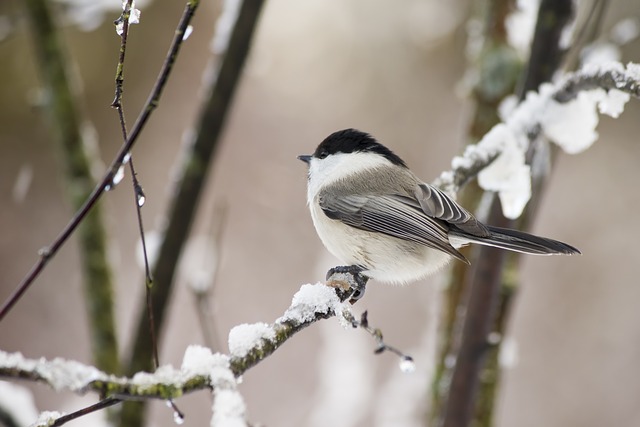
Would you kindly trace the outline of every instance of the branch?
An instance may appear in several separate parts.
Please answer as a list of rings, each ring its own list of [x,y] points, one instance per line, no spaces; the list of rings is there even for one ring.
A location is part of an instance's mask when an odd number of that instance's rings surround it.
[[[136,142],[142,130],[157,106],[164,88],[180,49],[185,31],[191,20],[200,0],[189,0],[176,30],[174,38],[154,86],[125,144],[121,147],[101,181],[93,190],[88,198],[70,221],[51,244],[40,251],[40,259],[32,267],[12,294],[5,302],[0,310],[0,322],[27,290],[54,256],[92,209],[105,191],[112,186],[114,177],[123,165],[123,161]]]
[[[342,303],[351,295],[350,286],[337,286],[329,281],[330,286],[320,284],[312,285],[303,285],[299,291],[293,297],[291,306],[286,310],[283,316],[279,318],[271,325],[260,323],[252,325],[239,325],[232,329],[229,335],[229,348],[231,356],[231,368],[237,377],[270,355],[286,341],[295,334],[318,320],[329,318],[341,312],[343,308]]]
[[[640,65],[631,62],[625,67],[615,62],[605,66],[589,66],[574,73],[569,73],[556,83],[542,85],[539,92],[531,94],[513,110],[505,122],[496,126],[477,144],[468,146],[462,156],[455,157],[452,161],[452,169],[441,174],[434,184],[451,194],[456,194],[462,187],[490,165],[503,151],[504,147],[503,143],[504,131],[521,136],[525,136],[528,142],[535,140],[543,132],[550,118],[543,113],[553,104],[566,104],[575,99],[579,93],[600,89],[607,91],[615,90],[640,99]]]
[[[190,230],[204,183],[228,112],[248,53],[263,1],[252,0],[243,2],[230,38],[227,51],[212,83],[211,93],[201,110],[197,126],[197,138],[188,147],[178,184],[170,204],[167,225],[152,275],[154,279],[153,302],[153,316],[158,332],[162,329],[165,311],[172,291],[173,280],[180,255]],[[146,315],[141,311],[137,324],[137,330],[133,340],[132,352],[129,358],[127,372],[131,374],[135,372],[151,369],[151,346]]]
[[[329,318],[350,308],[344,302],[351,294],[350,286],[356,283],[351,276],[340,280],[329,280],[329,284],[303,285],[293,298],[290,306],[283,315],[272,324],[241,325],[231,330],[229,338],[230,355],[224,355],[199,346],[189,346],[185,352],[181,369],[176,369],[168,365],[162,366],[153,373],[139,372],[129,378],[110,375],[92,366],[58,358],[53,360],[24,358],[20,353],[8,353],[0,351],[0,377],[29,380],[46,384],[58,391],[66,390],[79,394],[95,392],[104,398],[114,398],[120,400],[161,399],[173,399],[194,391],[219,387],[228,388],[229,379],[237,378],[270,355],[295,334],[318,320]]]
[[[636,98],[640,98],[640,65],[632,63],[628,63],[626,68],[612,64],[607,67],[601,67],[590,65],[562,80],[552,98],[559,103],[566,103],[576,98],[580,92],[600,88],[607,91],[612,90],[618,90],[628,94]]]
[[[51,116],[51,124],[58,141],[64,164],[64,173],[67,184],[65,189],[74,209],[79,209],[91,192],[94,182],[91,172],[92,160],[82,136],[82,120],[77,103],[77,98],[72,87],[68,65],[70,61],[67,54],[63,38],[58,31],[52,15],[45,0],[28,0],[25,4],[32,26],[32,32],[39,66],[50,100],[48,111]],[[80,230],[80,257],[82,265],[85,296],[91,331],[93,357],[97,366],[101,369],[114,373],[119,373],[119,360],[114,317],[112,276],[107,254],[107,241],[101,206],[97,206],[86,218]]]
[[[43,383],[58,391],[70,391],[81,395],[91,391],[107,397],[115,397],[121,400],[148,398],[167,399],[179,397],[187,393],[209,387],[210,379],[207,375],[200,371],[195,372],[184,367],[179,370],[167,365],[159,368],[154,374],[144,373],[138,374],[131,378],[119,377],[105,373],[92,366],[73,361],[57,358],[52,360],[24,358],[20,353],[8,353],[0,351],[0,377],[28,380]],[[216,353],[215,358],[217,364],[228,366],[228,357]],[[190,346],[185,353],[185,361],[190,352],[202,347]]]

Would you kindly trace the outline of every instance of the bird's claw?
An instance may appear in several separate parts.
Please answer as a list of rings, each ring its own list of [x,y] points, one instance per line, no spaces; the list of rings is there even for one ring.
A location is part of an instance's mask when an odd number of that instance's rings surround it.
[[[352,276],[353,280],[348,280],[351,293],[349,296],[349,302],[353,304],[364,296],[366,285],[369,279],[368,277],[362,274],[363,269],[355,264],[350,266],[338,266],[330,269],[327,273],[326,280],[328,280],[336,274],[348,274]]]

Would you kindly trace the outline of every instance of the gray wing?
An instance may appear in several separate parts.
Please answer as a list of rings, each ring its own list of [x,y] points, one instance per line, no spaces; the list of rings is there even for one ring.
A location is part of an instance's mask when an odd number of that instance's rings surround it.
[[[424,183],[417,186],[414,193],[416,199],[424,213],[430,217],[439,219],[453,225],[459,229],[474,236],[483,237],[487,237],[492,235],[485,225],[481,223],[469,212],[444,193],[435,187]]]
[[[332,195],[324,192],[319,199],[320,207],[329,218],[340,221],[350,226],[367,231],[380,233],[421,244],[447,253],[463,261],[468,263],[465,257],[452,247],[448,238],[448,228],[445,223],[430,215],[426,215],[417,200],[407,196],[395,195],[374,196],[370,195],[361,196],[357,195]]]

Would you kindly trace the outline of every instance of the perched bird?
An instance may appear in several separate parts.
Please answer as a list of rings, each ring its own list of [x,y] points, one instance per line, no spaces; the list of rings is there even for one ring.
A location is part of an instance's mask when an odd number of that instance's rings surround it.
[[[347,271],[360,274],[379,281],[402,284],[420,279],[437,270],[454,258],[466,263],[470,262],[457,250],[462,246],[473,243],[534,255],[579,254],[579,250],[565,243],[511,229],[498,228],[483,224],[451,198],[437,188],[422,181],[409,169],[403,160],[368,134],[354,129],[345,129],[332,134],[320,143],[312,155],[302,155],[297,157],[308,164],[308,203],[315,228],[325,247],[345,265],[329,271]]]

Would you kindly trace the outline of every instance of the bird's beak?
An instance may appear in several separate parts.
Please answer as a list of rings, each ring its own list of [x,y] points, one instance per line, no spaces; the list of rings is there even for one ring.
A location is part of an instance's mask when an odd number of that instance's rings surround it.
[[[310,155],[299,155],[297,158],[302,161],[308,164],[310,163],[312,156]]]

